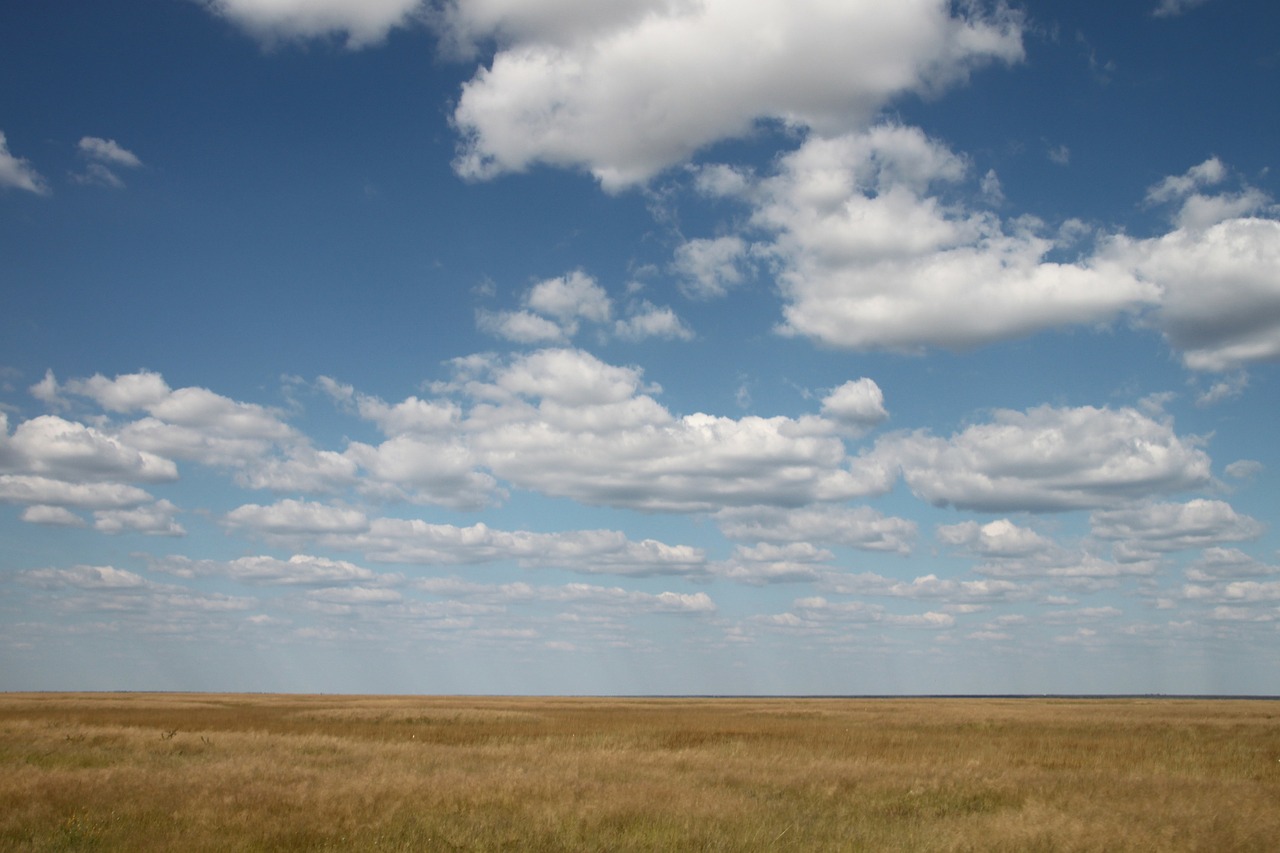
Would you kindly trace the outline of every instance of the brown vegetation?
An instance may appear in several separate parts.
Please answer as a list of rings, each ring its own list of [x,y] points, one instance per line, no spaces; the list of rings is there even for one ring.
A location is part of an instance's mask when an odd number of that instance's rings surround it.
[[[734,699],[451,698],[118,694],[0,694],[0,849],[233,850],[397,849],[402,850],[1275,850],[1280,840],[1280,703],[1242,700]]]

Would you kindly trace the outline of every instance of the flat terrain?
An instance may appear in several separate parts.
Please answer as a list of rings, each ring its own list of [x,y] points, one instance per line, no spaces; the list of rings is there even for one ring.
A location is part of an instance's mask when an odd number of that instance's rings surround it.
[[[293,696],[192,694],[0,694],[0,850],[745,850],[1272,851],[1280,849],[1280,702],[1256,700],[1094,699],[647,699]]]

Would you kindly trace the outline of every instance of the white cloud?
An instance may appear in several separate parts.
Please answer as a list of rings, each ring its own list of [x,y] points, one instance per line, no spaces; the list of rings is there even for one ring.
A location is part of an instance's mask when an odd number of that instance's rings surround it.
[[[149,416],[122,425],[112,439],[162,456],[196,461],[202,464],[244,468],[266,458],[275,447],[282,445],[294,447],[305,446],[305,440],[272,409],[255,404],[236,401],[201,387],[170,388],[159,374],[146,371],[109,378],[99,375],[84,379],[72,379],[59,387],[51,372],[32,390],[45,400],[57,404],[60,392],[90,398],[108,411],[123,414],[145,411]]]
[[[579,350],[545,350],[487,366],[491,382],[470,381],[465,388],[475,398],[493,403],[474,406],[466,423],[472,452],[492,473],[516,486],[590,503],[663,511],[711,511],[727,505],[779,504],[792,505],[862,496],[886,489],[887,473],[869,466],[856,472],[848,470],[844,447],[830,422],[814,416],[734,419],[699,413],[677,418],[644,392],[639,369],[610,366]]]
[[[458,598],[475,599],[501,607],[528,602],[540,602],[566,604],[593,611],[623,609],[630,612],[705,614],[717,610],[714,601],[704,592],[690,594],[667,591],[652,593],[579,583],[572,583],[559,586],[533,585],[521,582],[502,584],[484,584],[445,578],[434,578],[417,581],[416,588],[432,594]]]
[[[1106,322],[1122,311],[1136,310],[1158,299],[1159,288],[1136,278],[1122,265],[1103,260],[1060,264],[1046,260],[1056,238],[1038,235],[1038,224],[1024,219],[1006,224],[993,214],[947,203],[927,193],[936,185],[954,185],[966,175],[965,161],[915,128],[882,125],[864,132],[831,138],[813,136],[781,160],[777,174],[757,184],[752,225],[773,235],[771,245],[760,249],[773,257],[785,302],[781,333],[810,337],[826,345],[843,348],[917,351],[927,346],[963,349],[1065,325]]]
[[[381,587],[348,586],[344,587],[333,587],[315,590],[307,593],[307,597],[312,600],[329,604],[348,605],[372,605],[395,604],[403,601],[403,596],[395,590]]]
[[[517,343],[540,344],[564,342],[576,335],[582,320],[600,324],[608,323],[612,315],[612,302],[604,289],[590,276],[579,269],[566,275],[544,280],[533,285],[523,297],[525,310],[496,312],[481,310],[477,315],[478,326],[482,331]]]
[[[815,581],[831,570],[828,564],[834,557],[832,553],[808,543],[795,542],[782,545],[775,545],[764,543],[751,547],[737,547],[730,559],[713,565],[710,571],[717,577],[753,585],[772,583],[805,582]]]
[[[88,590],[132,590],[141,589],[147,586],[147,581],[135,573],[109,566],[78,565],[68,569],[43,568],[22,572],[20,577],[26,582],[34,585],[53,588],[66,586]]]
[[[865,378],[849,381],[834,389],[823,399],[821,411],[824,416],[838,423],[853,435],[859,435],[888,419],[888,412],[885,407],[883,392],[873,379]]]
[[[1212,406],[1224,401],[1240,397],[1248,385],[1248,376],[1243,372],[1216,382],[1206,391],[1198,396],[1195,403],[1198,407],[1204,408]]]
[[[111,380],[98,373],[87,379],[71,380],[61,387],[65,392],[89,397],[109,412],[126,413],[147,409],[164,401],[172,392],[160,374],[148,370],[132,374],[119,375]],[[51,371],[47,371],[41,385],[54,390],[58,388],[56,380]]]
[[[12,188],[24,190],[39,195],[48,195],[50,190],[46,181],[31,165],[27,160],[13,156],[9,151],[5,134],[0,130],[0,188]]]
[[[232,527],[245,529],[261,535],[280,536],[305,534],[356,533],[368,530],[369,520],[362,511],[352,508],[334,506],[305,501],[286,499],[271,505],[246,504],[229,511],[225,517],[226,523]]]
[[[962,581],[954,579],[943,579],[931,574],[914,578],[909,582],[866,572],[861,574],[829,575],[824,579],[824,587],[836,594],[847,595],[892,597],[896,598],[945,600],[951,604],[1001,601],[1025,595],[1013,581],[984,579]]]
[[[263,39],[315,38],[335,34],[345,34],[347,47],[356,48],[380,42],[392,28],[405,24],[422,5],[422,0],[202,0],[208,9]]]
[[[247,556],[228,561],[194,560],[178,555],[149,560],[151,569],[184,578],[215,576],[227,577],[245,583],[265,585],[318,585],[351,582],[369,582],[377,579],[378,575],[370,570],[348,562],[310,555],[296,554],[284,560],[268,556]]]
[[[343,454],[367,473],[359,482],[359,488],[365,494],[378,499],[399,500],[465,509],[476,509],[490,504],[501,493],[493,477],[477,468],[481,461],[460,439],[406,434],[395,435],[377,446],[352,441]]]
[[[1021,527],[1006,519],[1000,519],[981,525],[971,520],[952,525],[942,525],[937,528],[938,539],[949,545],[962,548],[967,552],[984,558],[1020,558],[1047,552],[1057,547],[1055,543],[1030,528]]]
[[[671,308],[666,306],[660,307],[646,301],[642,301],[629,308],[627,317],[616,321],[613,334],[622,341],[638,341],[650,338],[669,340],[693,340],[694,332],[684,324]]]
[[[1258,475],[1264,468],[1263,464],[1256,460],[1241,459],[1231,463],[1226,466],[1224,470],[1228,476],[1238,479],[1250,479]]]
[[[1200,189],[1218,184],[1227,178],[1228,172],[1224,164],[1216,156],[1211,158],[1191,168],[1185,174],[1165,178],[1148,188],[1147,199],[1148,203],[1163,203],[1186,198]]]
[[[11,436],[0,434],[0,470],[70,481],[100,481],[118,480],[156,483],[176,480],[178,475],[176,466],[171,460],[139,448],[140,445],[109,435],[93,427],[52,415],[42,415],[20,423]]]
[[[524,300],[529,308],[545,316],[554,317],[564,323],[570,323],[581,318],[598,323],[607,323],[611,318],[612,304],[604,289],[590,276],[580,270],[576,270],[566,275],[544,280],[531,287]]]
[[[1218,158],[1213,157],[1180,175],[1167,177],[1148,189],[1147,202],[1152,204],[1177,202],[1181,205],[1173,218],[1176,227],[1197,232],[1220,222],[1254,213],[1267,206],[1271,200],[1264,192],[1248,186],[1235,193],[1222,193],[1215,195],[1204,195],[1197,190],[1220,184],[1229,177],[1229,171]]]
[[[672,266],[674,270],[681,278],[680,286],[685,295],[697,299],[710,299],[724,296],[731,288],[740,284],[743,279],[743,267],[747,260],[748,245],[738,236],[725,236],[712,239],[695,239],[685,242],[677,248]]]
[[[1154,321],[1191,370],[1227,372],[1252,363],[1280,359],[1280,279],[1274,273],[1280,266],[1280,220],[1258,218],[1232,218],[1204,228],[1179,228],[1159,238],[1140,240],[1117,235],[1099,251],[1102,256],[1132,269],[1142,278],[1157,285],[1163,293]]]
[[[149,493],[135,486],[112,482],[90,482],[76,483],[36,476],[1,474],[0,479],[0,502],[94,509],[133,507],[153,500]]]
[[[1015,61],[1022,57],[1020,24],[1008,13],[992,18],[952,16],[952,5],[931,0],[905,0],[889,7],[869,0],[765,0],[746,5],[728,0],[607,4],[552,2],[535,8],[486,0],[460,0],[448,6],[443,25],[459,43],[473,43],[492,34],[501,42],[491,64],[465,84],[453,117],[466,146],[455,165],[464,177],[483,178],[541,163],[586,168],[611,192],[645,180],[715,140],[746,135],[763,118],[829,133],[858,126],[900,93],[934,91],[966,76],[971,68],[994,60]]]
[[[1210,479],[1210,459],[1193,440],[1179,439],[1168,422],[1158,422],[1133,409],[1061,408],[1042,406],[1024,412],[997,410],[990,423],[974,425],[946,440],[923,431],[887,436],[878,441],[869,458],[900,467],[906,483],[916,495],[936,505],[995,512],[1022,511],[1051,511],[1108,507],[1150,495],[1181,491],[1205,485]]]
[[[259,459],[254,465],[242,468],[236,472],[236,482],[248,488],[297,493],[334,492],[357,483],[360,468],[355,461],[336,451],[318,450],[305,445],[297,445],[289,448],[284,458]]]
[[[1096,511],[1090,515],[1091,532],[1097,538],[1114,542],[1114,554],[1122,561],[1150,559],[1163,553],[1201,548],[1222,543],[1257,538],[1265,527],[1254,518],[1239,514],[1226,502],[1215,500],[1197,499],[1184,503],[1148,503],[1111,510]]]
[[[82,155],[94,160],[120,167],[129,168],[137,168],[141,166],[141,162],[135,154],[125,149],[113,140],[87,136],[80,140],[78,148]]]
[[[724,508],[714,516],[724,536],[736,541],[788,543],[814,543],[843,546],[870,551],[885,551],[909,554],[917,534],[917,523],[907,519],[886,516],[871,507],[821,505],[792,509],[773,507]]]
[[[73,179],[81,183],[94,184],[116,189],[123,188],[125,183],[112,168],[121,168],[134,169],[142,165],[138,157],[112,140],[86,136],[81,139],[78,145],[78,149],[81,156],[90,160],[84,173],[73,175]]]
[[[179,509],[167,500],[161,500],[149,505],[127,509],[107,509],[94,511],[94,528],[100,532],[114,535],[129,532],[134,532],[152,535],[181,537],[186,535],[186,530],[173,518]]]
[[[467,527],[431,523],[418,519],[373,518],[366,532],[328,533],[316,539],[328,547],[361,552],[368,560],[423,565],[473,564],[513,560],[524,568],[555,568],[586,574],[612,574],[638,576],[667,575],[703,575],[706,570],[706,557],[700,549],[682,545],[671,545],[650,539],[636,541],[615,530],[586,530],[551,533],[498,530],[481,523]]]
[[[71,512],[63,507],[43,505],[32,505],[25,508],[20,517],[24,522],[55,526],[72,527],[83,527],[87,524],[82,517]]]
[[[1200,558],[1187,569],[1186,574],[1189,580],[1200,582],[1209,582],[1261,576],[1280,575],[1280,567],[1266,564],[1235,548],[1210,547],[1205,549]]]

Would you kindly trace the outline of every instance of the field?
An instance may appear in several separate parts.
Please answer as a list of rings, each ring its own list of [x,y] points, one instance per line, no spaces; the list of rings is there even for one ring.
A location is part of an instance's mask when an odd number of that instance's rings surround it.
[[[0,694],[0,850],[748,850],[1269,851],[1280,849],[1280,702],[1255,700],[1093,699],[651,699],[295,696],[189,694]]]

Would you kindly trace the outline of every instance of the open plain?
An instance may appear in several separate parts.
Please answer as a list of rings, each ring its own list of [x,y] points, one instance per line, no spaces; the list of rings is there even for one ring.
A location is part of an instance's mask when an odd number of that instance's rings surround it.
[[[0,694],[0,849],[9,850],[938,850],[1258,850],[1275,850],[1280,842],[1280,703],[1266,700],[1136,699],[963,699],[387,697],[194,694]]]

